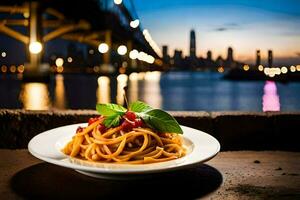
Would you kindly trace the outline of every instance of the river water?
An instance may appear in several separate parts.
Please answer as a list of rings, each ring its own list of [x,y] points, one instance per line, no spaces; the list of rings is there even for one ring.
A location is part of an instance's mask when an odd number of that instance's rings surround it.
[[[222,79],[221,74],[217,73],[191,72],[171,72],[167,73],[153,72],[147,72],[145,73],[135,73],[128,75],[120,75],[116,77],[111,77],[91,75],[67,74],[63,74],[53,75],[49,83],[22,83],[20,75],[0,75],[0,108],[24,108],[30,110],[65,109],[94,109],[97,103],[103,103],[112,102],[120,104],[124,104],[123,93],[123,87],[128,85],[127,95],[130,102],[138,100],[147,102],[154,107],[172,111],[181,111],[185,110],[192,111],[278,111],[300,111],[300,82],[292,82],[283,84],[270,81],[231,81]]]

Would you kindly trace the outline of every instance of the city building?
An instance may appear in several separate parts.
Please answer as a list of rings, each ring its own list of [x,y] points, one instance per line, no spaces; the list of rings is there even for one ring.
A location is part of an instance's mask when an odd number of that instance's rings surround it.
[[[233,51],[232,47],[229,47],[227,51],[227,57],[225,61],[224,67],[226,68],[233,69],[231,68],[236,68],[237,66],[235,61],[234,60],[233,55]]]
[[[231,63],[234,61],[233,56],[233,49],[230,47],[229,46],[227,53],[227,61]]]
[[[174,55],[170,60],[168,63],[168,48],[167,46],[163,46],[163,58],[164,64],[170,63],[170,68],[174,70],[186,70],[209,71],[217,71],[220,67],[224,70],[235,69],[242,69],[244,64],[244,63],[239,62],[234,60],[234,51],[232,47],[228,47],[226,60],[221,57],[222,56],[218,56],[216,60],[213,60],[212,55],[212,51],[207,51],[206,56],[205,58],[201,57],[197,57],[196,46],[196,34],[195,30],[191,30],[190,33],[190,42],[189,55],[183,58],[182,51],[178,50],[175,50]]]
[[[209,50],[207,53],[207,58],[206,59],[210,61],[212,60],[212,52]]]
[[[272,50],[268,50],[268,67],[272,67],[273,65],[273,51]]]
[[[224,69],[224,59],[220,56],[218,56],[216,60],[216,63],[218,67],[223,67]]]
[[[168,47],[169,46],[165,45],[161,48],[163,49],[162,53],[163,51],[163,59],[162,57],[163,61],[163,64],[168,66],[170,63],[170,57],[168,53]]]
[[[196,39],[195,32],[196,31],[192,30],[190,32],[190,57],[192,58],[196,58]]]
[[[209,70],[212,71],[216,70],[217,66],[216,62],[212,59],[212,53],[209,49],[207,52],[206,59],[203,59],[203,66],[205,70]]]
[[[261,55],[260,50],[257,50],[256,53],[256,66],[262,65],[261,64]]]
[[[199,67],[199,61],[196,55],[196,37],[195,30],[191,30],[190,33],[190,52],[187,62],[189,68],[195,70]]]
[[[174,67],[178,69],[185,69],[185,66],[183,66],[183,62],[182,51],[180,50],[176,50],[175,49],[173,58],[174,62]]]

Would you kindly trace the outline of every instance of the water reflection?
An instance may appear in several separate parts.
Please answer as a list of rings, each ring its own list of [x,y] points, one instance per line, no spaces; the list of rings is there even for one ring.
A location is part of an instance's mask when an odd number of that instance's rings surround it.
[[[146,72],[146,73],[144,77],[144,84],[142,89],[141,90],[141,94],[142,100],[149,104],[153,107],[157,108],[161,108],[162,106],[162,97],[160,84],[161,72]]]
[[[116,100],[117,104],[122,105],[124,105],[124,87],[127,86],[128,76],[125,74],[121,74],[117,76],[117,93]]]
[[[146,72],[145,74],[145,72],[141,72],[139,73],[138,74],[138,80],[140,80],[140,81],[144,80]]]
[[[141,100],[157,108],[161,108],[167,110],[178,110],[197,111],[201,110],[210,111],[222,111],[226,110],[237,111],[291,111],[300,110],[300,83],[295,83],[283,84],[270,81],[265,82],[259,81],[232,81],[224,80],[220,77],[213,74],[181,72],[162,73],[158,72],[143,72],[141,73],[133,73],[128,76],[123,74],[116,77],[85,75],[77,74],[79,75],[60,74],[51,78],[49,84],[41,83],[25,83],[20,87],[21,81],[15,78],[5,77],[0,80],[0,90],[4,95],[0,96],[0,107],[5,108],[18,108],[22,107],[29,110],[45,110],[53,108],[64,109],[94,109],[96,103],[106,103],[110,102],[124,105],[123,91],[123,87],[128,85],[128,91],[127,95],[130,102]]]
[[[129,93],[128,97],[130,102],[133,102],[139,100],[138,93],[138,73],[133,73],[129,75]]]
[[[110,93],[110,81],[109,77],[105,76],[101,76],[98,78],[98,82],[97,95],[96,93],[97,99],[97,103],[107,103],[111,102]]]
[[[21,90],[20,97],[21,101],[23,104],[24,109],[31,110],[48,110],[50,107],[50,100],[48,88],[46,84],[44,83],[24,83]]]
[[[264,94],[262,99],[263,109],[264,113],[266,111],[280,111],[280,106],[279,97],[277,93],[277,87],[274,81],[266,81],[264,87]]]
[[[160,82],[160,87],[163,103],[162,108],[166,110],[176,110],[197,111],[201,110],[210,111],[218,111],[222,110],[229,111],[235,110],[254,111],[261,111],[261,102],[263,82],[237,81],[231,81],[225,80],[218,74],[206,72],[171,72],[167,73],[163,73]]]
[[[55,95],[54,106],[59,109],[65,109],[66,107],[65,90],[64,83],[64,79],[63,75],[59,74],[55,76]]]

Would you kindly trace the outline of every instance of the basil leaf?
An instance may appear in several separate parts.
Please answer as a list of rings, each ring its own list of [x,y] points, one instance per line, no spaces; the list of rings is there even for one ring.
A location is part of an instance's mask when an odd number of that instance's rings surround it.
[[[97,111],[102,115],[105,116],[109,116],[117,114],[122,115],[127,111],[125,107],[115,104],[97,104],[96,107]]]
[[[180,126],[173,116],[164,111],[159,109],[152,109],[140,114],[141,118],[143,119],[146,124],[160,132],[165,133],[174,133],[183,134],[183,132]]]
[[[104,126],[108,128],[118,126],[120,122],[121,115],[117,114],[116,114],[114,115],[113,115],[106,117],[104,121],[103,120],[103,124],[106,125]]]
[[[105,120],[103,122],[104,126],[108,128],[118,126],[120,121],[121,116],[124,115],[127,110],[127,109],[119,105],[115,104],[97,104],[96,107],[97,111],[102,115],[105,116]]]
[[[129,106],[129,110],[135,112],[139,113],[141,112],[145,112],[149,110],[153,109],[151,106],[145,103],[140,101],[138,101],[131,103]]]

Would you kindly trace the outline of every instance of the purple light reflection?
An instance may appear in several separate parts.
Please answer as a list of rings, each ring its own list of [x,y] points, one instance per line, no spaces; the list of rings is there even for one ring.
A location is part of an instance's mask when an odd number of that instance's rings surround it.
[[[280,111],[280,104],[279,97],[277,93],[277,87],[275,82],[273,81],[266,81],[264,87],[264,94],[262,100],[263,111],[265,112],[268,111]]]

